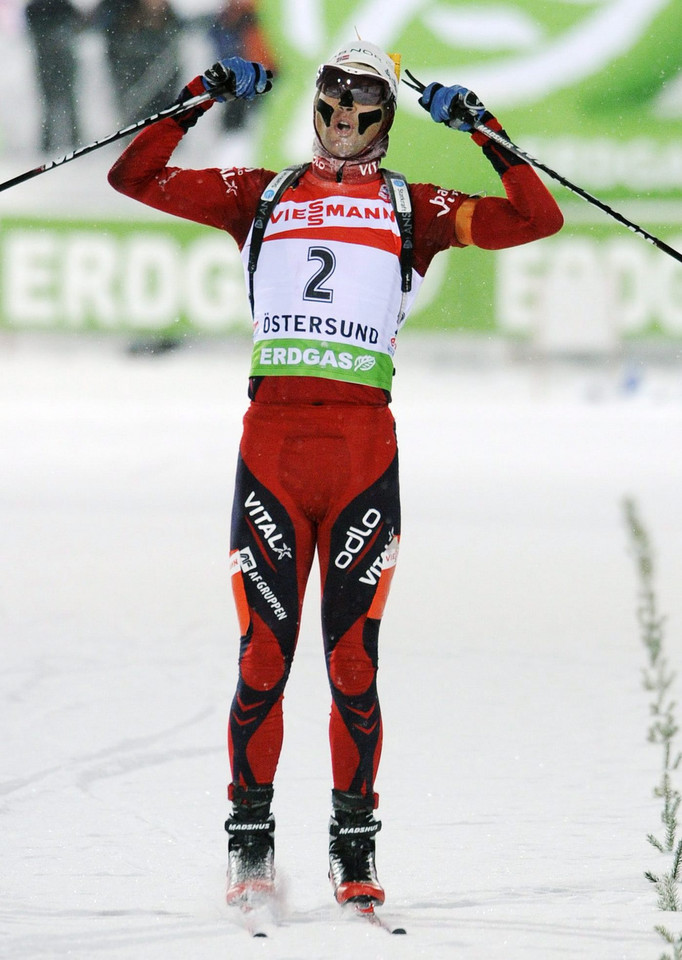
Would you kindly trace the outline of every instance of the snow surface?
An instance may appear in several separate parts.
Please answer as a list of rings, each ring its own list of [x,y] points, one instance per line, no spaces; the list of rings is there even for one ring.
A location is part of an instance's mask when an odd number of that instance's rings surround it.
[[[667,619],[667,656],[674,666],[682,653],[679,572],[682,562],[682,372],[678,366],[509,362],[504,349],[480,356],[445,342],[402,338],[393,406],[399,427],[404,518],[402,552],[382,630],[380,683],[386,743],[378,784],[384,828],[378,839],[378,870],[388,893],[384,916],[407,927],[408,937],[394,937],[338,914],[325,876],[330,777],[326,730],[329,702],[317,625],[317,585],[313,581],[286,701],[286,739],[276,789],[277,861],[286,901],[284,920],[270,940],[251,940],[223,906],[227,764],[224,726],[236,676],[237,628],[229,587],[227,547],[233,471],[245,395],[248,348],[243,343],[201,342],[158,358],[130,357],[119,340],[61,340],[4,333],[0,339],[0,572],[2,773],[0,783],[0,953],[1,957],[156,960],[403,958],[657,960],[665,946],[652,928],[659,921],[680,933],[675,914],[661,914],[642,872],[662,866],[645,835],[659,831],[660,803],[652,795],[661,770],[660,748],[647,743],[648,697],[640,683],[646,660],[635,617],[637,583],[620,501],[633,495],[656,548],[658,599]]]

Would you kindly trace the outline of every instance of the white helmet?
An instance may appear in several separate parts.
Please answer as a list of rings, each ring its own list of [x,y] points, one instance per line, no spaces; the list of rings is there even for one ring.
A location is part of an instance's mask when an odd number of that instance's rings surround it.
[[[359,40],[353,43],[345,45],[338,50],[329,61],[321,65],[320,70],[329,66],[335,67],[349,74],[360,75],[377,75],[386,81],[393,99],[397,101],[399,78],[399,60],[397,56],[395,60],[376,45],[370,42]]]

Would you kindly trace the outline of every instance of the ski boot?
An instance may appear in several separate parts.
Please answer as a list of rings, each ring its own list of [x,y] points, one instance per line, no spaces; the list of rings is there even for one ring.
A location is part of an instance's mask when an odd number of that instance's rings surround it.
[[[341,904],[354,904],[356,909],[371,908],[384,902],[385,893],[377,877],[375,862],[375,835],[381,828],[381,822],[374,819],[374,795],[366,796],[333,789],[332,794],[333,810],[329,826],[330,837],[329,848],[329,876],[337,902]]]
[[[275,890],[274,847],[275,820],[269,809],[274,794],[272,785],[249,787],[232,784],[228,793],[233,805],[232,814],[224,824],[229,838],[226,902],[248,907],[271,896]]]

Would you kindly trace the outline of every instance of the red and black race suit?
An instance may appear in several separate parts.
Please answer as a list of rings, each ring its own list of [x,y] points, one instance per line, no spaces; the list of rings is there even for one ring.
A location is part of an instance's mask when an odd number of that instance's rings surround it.
[[[334,787],[371,795],[381,749],[382,725],[376,686],[378,632],[393,569],[384,556],[400,535],[398,460],[394,421],[387,405],[283,405],[253,403],[246,414],[238,465],[232,523],[232,551],[238,552],[239,562],[233,573],[233,585],[242,631],[238,683],[229,720],[229,744],[234,781],[247,785],[273,782],[283,737],[282,698],[296,647],[305,588],[317,548],[321,575],[323,643],[332,698],[330,733]]]

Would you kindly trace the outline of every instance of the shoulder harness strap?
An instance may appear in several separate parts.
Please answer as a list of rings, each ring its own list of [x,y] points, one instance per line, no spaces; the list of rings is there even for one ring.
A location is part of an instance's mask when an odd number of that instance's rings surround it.
[[[272,179],[263,192],[258,203],[252,229],[248,266],[249,282],[249,297],[252,314],[254,310],[254,277],[263,241],[265,230],[271,214],[286,189],[299,180],[311,164],[307,163],[285,168]]]
[[[382,168],[381,172],[390,195],[401,237],[401,252],[400,257],[401,279],[401,289],[402,293],[398,319],[399,328],[405,320],[405,311],[407,297],[412,287],[412,281],[414,224],[410,192],[406,179],[398,172]]]

